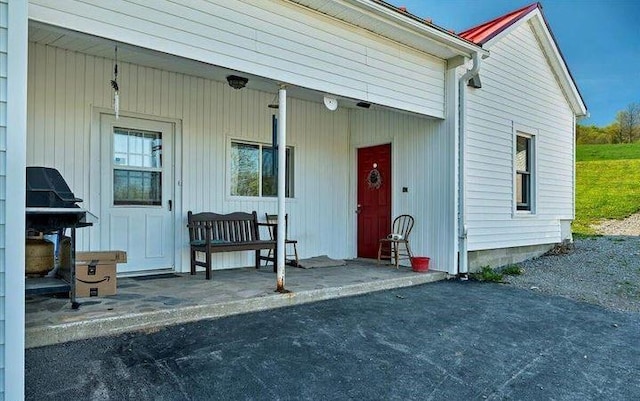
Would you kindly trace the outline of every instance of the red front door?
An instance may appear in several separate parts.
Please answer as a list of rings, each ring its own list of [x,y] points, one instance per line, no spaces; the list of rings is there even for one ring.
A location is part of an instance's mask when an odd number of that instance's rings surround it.
[[[391,227],[391,144],[376,146],[358,149],[357,174],[358,227],[358,257],[369,258],[377,258],[379,239],[389,234]]]

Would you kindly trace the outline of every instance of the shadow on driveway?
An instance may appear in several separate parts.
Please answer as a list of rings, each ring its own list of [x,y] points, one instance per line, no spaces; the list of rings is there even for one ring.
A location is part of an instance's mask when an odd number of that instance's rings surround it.
[[[441,282],[425,285],[171,327],[152,333],[137,333],[26,350],[26,395],[28,400],[372,400],[467,400],[503,399],[536,400],[640,399],[640,313],[620,313],[558,297],[552,297],[503,285],[471,282]]]

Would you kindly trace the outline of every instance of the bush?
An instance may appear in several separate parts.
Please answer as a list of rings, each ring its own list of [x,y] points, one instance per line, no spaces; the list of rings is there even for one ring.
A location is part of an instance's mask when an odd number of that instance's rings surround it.
[[[477,281],[498,282],[503,282],[503,275],[495,270],[489,266],[483,266],[480,272],[476,273],[471,273],[470,278]]]
[[[519,266],[515,264],[514,264],[504,267],[500,272],[504,275],[521,275],[524,273],[524,269]]]

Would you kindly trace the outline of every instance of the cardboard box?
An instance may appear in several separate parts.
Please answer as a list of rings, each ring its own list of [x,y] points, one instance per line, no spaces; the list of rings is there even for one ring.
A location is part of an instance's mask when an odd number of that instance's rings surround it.
[[[116,294],[117,281],[116,274],[116,264],[99,260],[95,260],[87,262],[81,261],[76,263],[76,282],[75,287],[76,293],[76,297],[96,297],[107,296]]]
[[[76,277],[75,288],[77,297],[100,297],[104,296],[115,295],[117,290],[116,263],[127,263],[126,251],[95,251],[93,252],[76,252]],[[61,265],[60,275],[68,281],[70,280],[70,269]]]
[[[76,252],[76,263],[83,262],[89,262],[95,260],[101,261],[101,263],[127,263],[127,256],[125,251],[90,251],[88,252]]]

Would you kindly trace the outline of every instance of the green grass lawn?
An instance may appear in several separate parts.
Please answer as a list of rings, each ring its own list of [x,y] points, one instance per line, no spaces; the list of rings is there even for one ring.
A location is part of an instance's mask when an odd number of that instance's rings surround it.
[[[576,162],[586,161],[611,160],[623,160],[640,159],[640,143],[636,143],[632,144],[622,144],[600,145],[578,145],[576,151]]]
[[[576,218],[573,224],[573,233],[586,235],[595,234],[590,226],[601,219],[610,218],[621,219],[640,211],[640,144],[622,145],[578,145],[577,150],[576,177]]]

